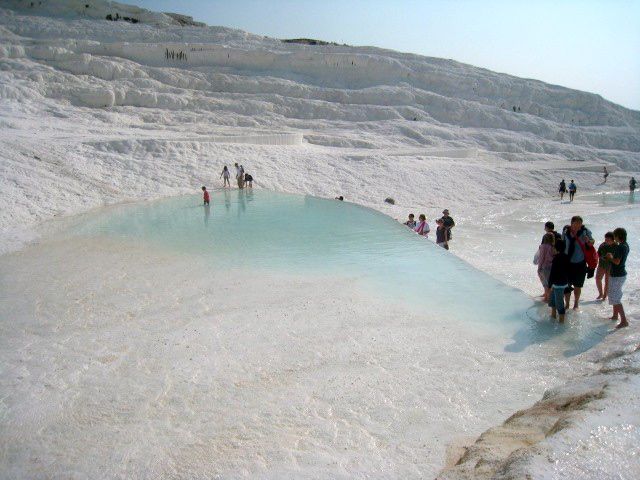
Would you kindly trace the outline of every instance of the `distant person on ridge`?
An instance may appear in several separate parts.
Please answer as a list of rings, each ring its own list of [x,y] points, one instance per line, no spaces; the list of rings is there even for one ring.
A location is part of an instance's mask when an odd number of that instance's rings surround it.
[[[575,193],[576,195],[577,188],[576,184],[575,184],[573,179],[572,179],[569,185],[568,189],[569,191],[570,201],[571,203],[574,199]]]
[[[632,193],[633,194],[636,188],[636,181],[634,177],[631,177],[629,184],[630,193]]]
[[[230,173],[227,166],[225,165],[221,173],[220,177],[223,178],[223,188],[225,187],[229,187],[230,189]]]
[[[339,197],[335,197],[335,200],[344,201],[344,197],[342,196],[337,196]]]
[[[451,241],[452,237],[452,233],[451,231],[452,229],[455,225],[453,218],[449,216],[449,211],[450,210],[446,209],[442,211],[443,215],[441,218],[443,220],[443,224],[446,230],[446,234],[447,246],[449,241]]]
[[[204,205],[210,205],[210,198],[209,193],[206,188],[205,186],[202,186],[203,195],[203,199]]]
[[[566,184],[564,179],[562,179],[559,185],[559,187],[560,199],[563,200],[563,197],[567,190]]]
[[[606,166],[604,166],[603,169],[603,173],[604,179],[603,184],[606,184],[607,178],[609,175],[609,173]]]
[[[408,220],[403,224],[405,225],[412,229],[413,229],[416,227],[416,223],[414,214],[412,212],[410,215],[409,213]]]

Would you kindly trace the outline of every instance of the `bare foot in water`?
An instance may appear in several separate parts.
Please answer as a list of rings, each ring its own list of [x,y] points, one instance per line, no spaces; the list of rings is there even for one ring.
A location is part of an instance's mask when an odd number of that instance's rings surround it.
[[[615,329],[619,329],[624,328],[629,326],[628,322],[621,322],[615,326]]]

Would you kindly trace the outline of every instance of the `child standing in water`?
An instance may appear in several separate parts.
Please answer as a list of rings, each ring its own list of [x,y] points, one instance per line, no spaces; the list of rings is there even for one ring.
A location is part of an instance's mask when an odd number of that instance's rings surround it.
[[[565,304],[564,300],[565,290],[569,288],[568,282],[569,257],[564,253],[565,249],[565,243],[562,239],[554,243],[554,255],[552,261],[548,282],[550,288],[548,304],[551,308],[551,317],[555,319],[558,313],[560,323],[564,323],[565,317]]]
[[[606,300],[608,293],[611,264],[607,257],[607,254],[615,252],[616,245],[614,240],[614,236],[612,232],[606,232],[604,238],[604,242],[601,243],[597,251],[599,260],[595,278],[596,284],[599,294],[596,300]],[[604,277],[604,287],[603,289],[602,281]]]
[[[221,173],[220,177],[223,178],[223,188],[225,187],[229,187],[230,189],[230,173],[227,166],[225,165],[222,172]]]
[[[209,193],[204,185],[203,187],[202,185],[203,197],[203,201],[206,206],[210,205],[210,198]]]

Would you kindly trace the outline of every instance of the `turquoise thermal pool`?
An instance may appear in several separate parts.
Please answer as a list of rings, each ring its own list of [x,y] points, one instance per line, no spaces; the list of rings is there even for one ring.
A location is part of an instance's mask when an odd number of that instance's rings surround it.
[[[306,196],[284,194],[261,190],[214,192],[210,208],[203,206],[198,196],[172,198],[150,203],[121,206],[83,217],[67,232],[72,236],[105,236],[182,254],[197,255],[214,270],[240,269],[258,274],[270,271],[301,275],[337,275],[349,277],[380,295],[389,295],[427,313],[456,316],[474,323],[523,321],[532,303],[524,294],[493,279],[383,214],[351,203]],[[433,236],[436,222],[431,221]]]
[[[567,355],[579,353],[599,342],[607,334],[608,326],[599,321],[584,321],[574,328],[566,328],[549,321],[547,306],[534,302],[525,294],[498,281],[416,234],[396,221],[376,211],[346,202],[260,190],[213,192],[211,207],[202,206],[200,196],[177,197],[149,203],[118,206],[78,217],[64,235],[71,237],[103,237],[178,254],[196,256],[214,272],[238,270],[257,275],[272,272],[304,276],[344,276],[365,290],[379,297],[402,303],[436,321],[454,318],[482,330],[499,328],[498,332],[514,341],[506,349],[518,352],[533,344],[554,343]],[[432,233],[436,223],[431,219]]]

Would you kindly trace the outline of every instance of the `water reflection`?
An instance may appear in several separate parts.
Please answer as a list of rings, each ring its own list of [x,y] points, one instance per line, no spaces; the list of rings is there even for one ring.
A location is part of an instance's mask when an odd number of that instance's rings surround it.
[[[210,205],[204,205],[204,223],[205,227],[207,227],[209,223],[210,213],[211,215],[211,209]]]
[[[224,204],[227,211],[229,211],[231,206],[230,195],[230,194],[229,190],[225,189],[224,192]]]

